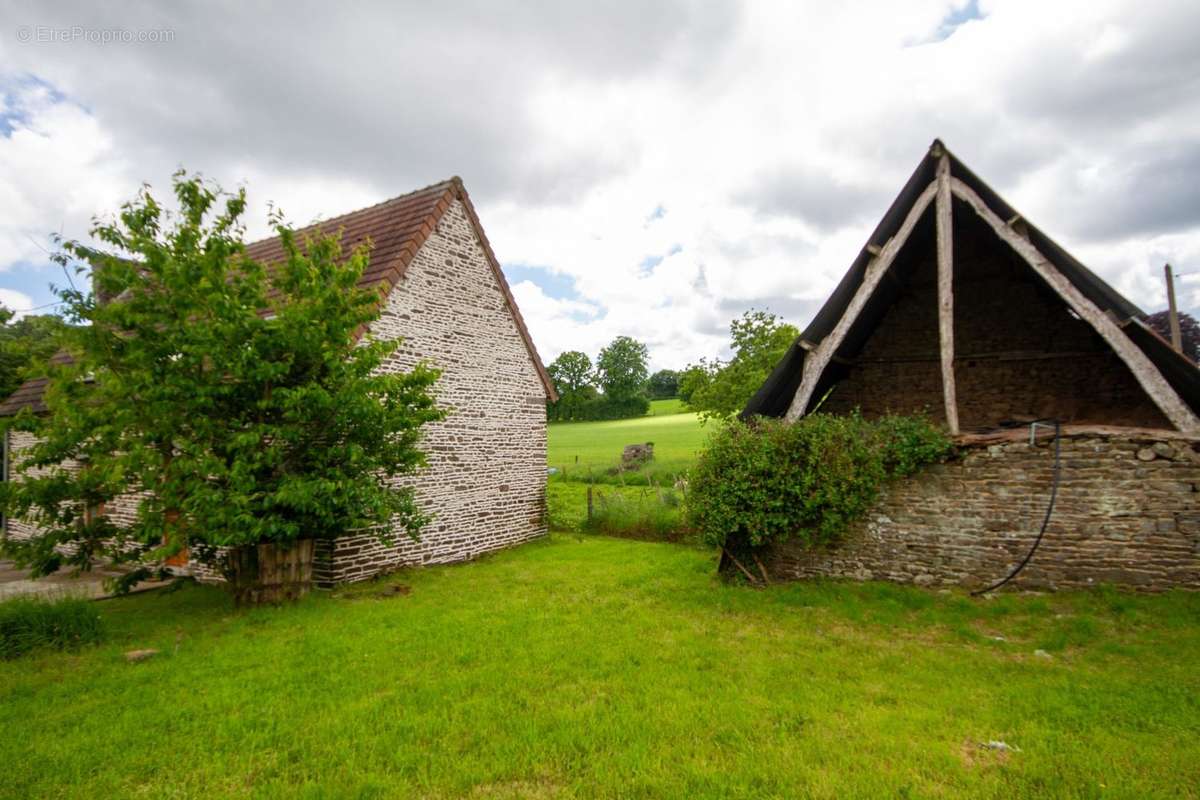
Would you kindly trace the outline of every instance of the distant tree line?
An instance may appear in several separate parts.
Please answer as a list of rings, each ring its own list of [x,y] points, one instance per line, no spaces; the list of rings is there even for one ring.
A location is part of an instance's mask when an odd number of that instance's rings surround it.
[[[646,345],[628,336],[619,336],[600,352],[594,364],[587,354],[575,350],[563,352],[547,369],[561,398],[548,406],[548,418],[555,421],[605,420],[642,416],[649,410],[649,400],[680,397],[690,408],[709,418],[727,418],[739,413],[784,355],[798,335],[798,330],[769,312],[750,310],[731,322],[730,360],[702,359],[680,371],[664,369],[648,375],[648,350]]]
[[[628,336],[619,336],[601,350],[594,365],[586,353],[574,350],[564,352],[547,368],[559,395],[559,400],[548,405],[548,419],[565,421],[602,420],[642,416],[649,410],[649,401],[646,389],[649,377],[647,368],[648,350],[644,344]]]

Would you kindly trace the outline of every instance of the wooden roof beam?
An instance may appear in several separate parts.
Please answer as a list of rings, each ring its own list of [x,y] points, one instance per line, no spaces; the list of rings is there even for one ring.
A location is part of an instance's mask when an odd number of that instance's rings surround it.
[[[833,330],[805,358],[801,382],[784,417],[787,422],[793,422],[805,414],[819,380],[843,342],[849,330],[876,289],[898,253],[907,241],[916,225],[933,200],[937,186],[936,181],[930,183],[914,203],[895,236],[886,243],[867,265],[863,279],[846,309]]]
[[[953,290],[953,222],[949,156],[943,152],[939,159],[936,174],[936,228],[938,309],[940,360],[943,389],[944,409],[947,426],[951,435],[959,434],[954,365]]]
[[[964,201],[992,228],[994,232],[1028,263],[1041,278],[1064,299],[1073,312],[1091,325],[1128,367],[1139,384],[1164,415],[1179,431],[1189,434],[1200,434],[1200,420],[1142,351],[1125,334],[1113,319],[1079,291],[1052,263],[1041,254],[1030,240],[1021,235],[991,210],[977,193],[959,179],[950,177],[950,185],[953,195]]]

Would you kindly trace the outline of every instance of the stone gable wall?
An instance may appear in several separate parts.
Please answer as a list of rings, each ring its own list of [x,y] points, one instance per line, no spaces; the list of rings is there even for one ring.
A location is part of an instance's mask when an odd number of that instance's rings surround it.
[[[370,327],[373,336],[403,339],[388,366],[406,370],[422,361],[444,370],[434,390],[440,404],[451,412],[445,420],[427,427],[423,447],[428,455],[428,470],[405,482],[415,487],[422,507],[436,516],[417,542],[399,533],[389,545],[368,534],[318,544],[317,578],[323,583],[349,582],[404,565],[459,561],[545,535],[546,447],[545,389],[462,204],[456,201],[410,263],[404,279],[394,288],[379,319]]]
[[[14,475],[16,467],[22,459],[22,453],[36,443],[36,438],[30,433],[23,431],[6,431],[7,441],[8,475]],[[25,521],[11,517],[5,519],[5,535],[17,540],[23,540],[31,538],[37,531],[37,527]],[[34,470],[35,476],[44,474],[45,470]],[[72,463],[67,466],[73,470],[78,468],[77,464]]]
[[[841,545],[812,552],[792,542],[774,548],[767,561],[771,573],[784,579],[823,576],[978,588],[1003,578],[1028,552],[1041,526],[1049,497],[1053,463],[1052,438],[1043,432],[1033,447],[1027,441],[966,447],[962,459],[928,468],[909,479],[890,485],[866,518],[853,525]],[[1152,592],[1177,587],[1200,590],[1200,456],[1190,442],[1125,435],[1083,435],[1063,437],[1060,486],[1054,513],[1038,551],[1014,584],[1024,588],[1076,588],[1108,583]]]

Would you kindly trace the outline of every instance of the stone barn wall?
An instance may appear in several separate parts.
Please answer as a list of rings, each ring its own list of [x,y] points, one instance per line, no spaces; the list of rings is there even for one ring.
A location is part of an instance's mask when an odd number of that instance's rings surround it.
[[[955,377],[960,424],[963,428],[990,427],[1005,419],[1057,418],[1065,422],[1171,429],[1170,425],[1117,356],[1087,323],[1074,316],[1063,302],[968,210],[955,214],[954,247]],[[843,414],[858,406],[866,416],[926,411],[935,420],[944,421],[938,334],[936,258],[931,246],[913,242],[911,277],[851,366],[848,377],[836,386],[821,410]]]
[[[104,506],[103,513],[112,519],[115,524],[122,527],[130,524],[135,520],[139,498],[136,494],[120,496]],[[36,438],[30,433],[23,431],[6,431],[8,474],[12,476],[23,457],[23,453],[35,444]],[[4,535],[15,540],[29,539],[37,533],[37,527],[26,521],[9,517],[4,520]],[[65,553],[74,552],[75,544],[59,545],[59,550]],[[68,470],[75,471],[79,468],[77,461],[69,461],[64,463]],[[37,475],[46,474],[47,470],[37,469],[32,472]]]
[[[434,390],[439,402],[451,412],[445,420],[427,427],[423,448],[428,454],[429,470],[406,482],[415,487],[422,507],[435,516],[418,543],[399,533],[389,545],[368,534],[318,544],[316,575],[321,584],[351,581],[404,565],[459,561],[545,535],[546,447],[545,389],[461,201],[454,202],[409,265],[404,279],[392,290],[380,319],[371,325],[371,332],[380,338],[403,339],[390,365],[405,370],[422,361],[444,370]]]
[[[766,562],[773,575],[786,579],[822,576],[979,588],[1002,578],[1026,555],[1041,525],[1049,498],[1053,461],[1052,437],[1042,433],[1034,447],[1026,440],[965,447],[962,459],[928,468],[909,479],[890,485],[867,517],[853,525],[841,545],[812,552],[791,542],[774,548]],[[1012,585],[1027,588],[1074,588],[1106,583],[1150,591],[1180,587],[1200,590],[1200,455],[1189,440],[1125,433],[1112,435],[1072,434],[1063,437],[1061,482],[1054,513],[1038,552]]]

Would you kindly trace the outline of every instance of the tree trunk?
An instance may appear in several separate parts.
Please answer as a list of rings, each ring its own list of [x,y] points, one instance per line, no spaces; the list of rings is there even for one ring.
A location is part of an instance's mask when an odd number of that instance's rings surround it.
[[[265,543],[232,549],[228,554],[228,567],[227,576],[234,595],[235,604],[239,606],[278,603],[295,600],[311,590],[314,546],[312,538],[284,543]]]

